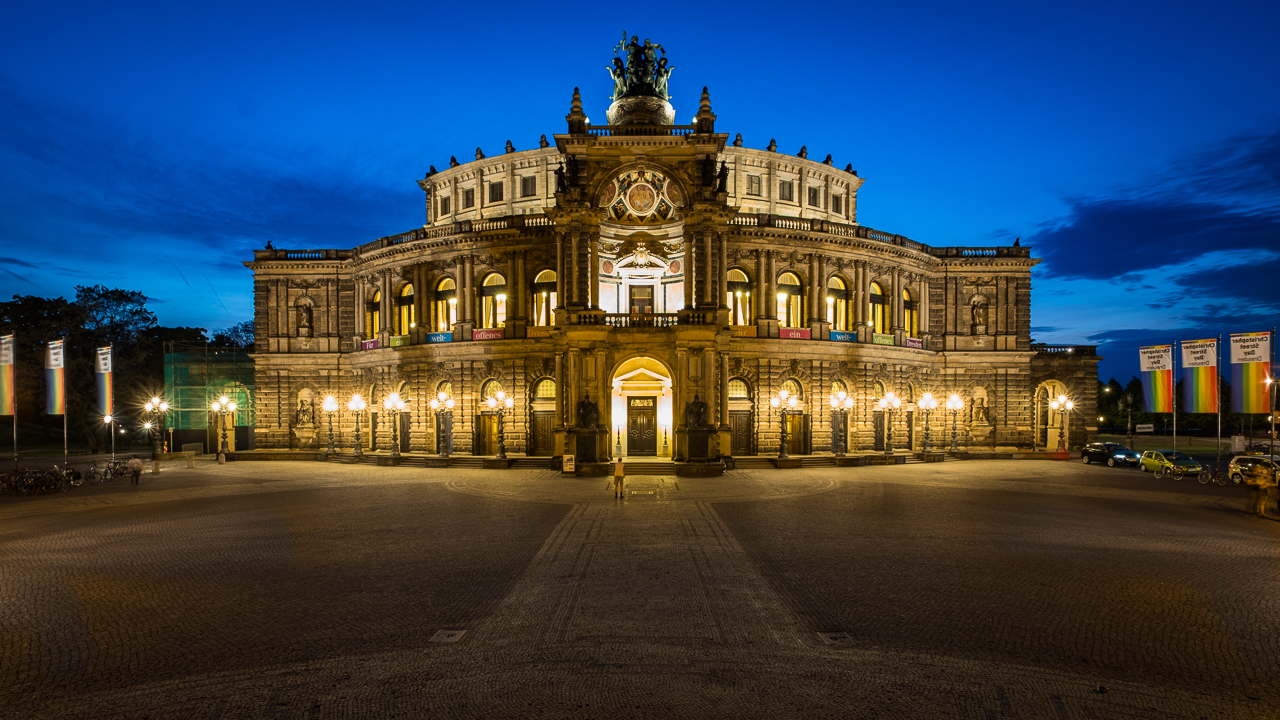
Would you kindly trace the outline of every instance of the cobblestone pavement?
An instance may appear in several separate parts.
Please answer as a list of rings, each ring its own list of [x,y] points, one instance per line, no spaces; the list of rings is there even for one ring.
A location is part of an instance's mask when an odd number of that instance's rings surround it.
[[[978,461],[891,467],[731,472],[718,479],[632,476],[626,501],[615,501],[607,478],[563,478],[549,471],[432,470],[311,463],[232,463],[146,474],[140,487],[108,482],[49,497],[0,498],[0,718],[659,717],[760,718],[1275,718],[1280,711],[1280,523],[1245,516],[1243,489],[1157,481],[1149,475],[1075,463]]]

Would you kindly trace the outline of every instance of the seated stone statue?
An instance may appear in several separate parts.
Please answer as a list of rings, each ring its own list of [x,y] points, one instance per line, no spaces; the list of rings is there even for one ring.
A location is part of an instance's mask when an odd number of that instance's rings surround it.
[[[307,426],[314,424],[314,418],[312,405],[310,400],[306,399],[301,399],[296,413],[295,422],[296,425]]]
[[[580,401],[577,408],[578,424],[580,428],[594,429],[597,427],[599,418],[599,410],[595,403],[584,397]]]
[[[705,402],[701,401],[700,396],[696,395],[694,399],[686,405],[685,414],[685,423],[687,428],[692,429],[706,427],[706,423],[707,407]]]

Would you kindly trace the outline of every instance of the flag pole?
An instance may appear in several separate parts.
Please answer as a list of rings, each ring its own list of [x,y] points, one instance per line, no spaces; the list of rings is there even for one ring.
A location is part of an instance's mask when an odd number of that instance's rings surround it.
[[[1221,472],[1222,439],[1221,435],[1222,431],[1222,416],[1221,349],[1222,351],[1221,339],[1222,335],[1219,333],[1215,350],[1215,361],[1216,365],[1215,374],[1215,396],[1217,403],[1216,407],[1218,424],[1217,436],[1217,468]]]
[[[1172,359],[1173,365],[1171,395],[1172,433],[1172,448],[1175,453],[1177,449],[1177,420],[1176,416],[1177,396],[1178,351],[1181,345],[1181,341],[1175,341],[1174,351]]]

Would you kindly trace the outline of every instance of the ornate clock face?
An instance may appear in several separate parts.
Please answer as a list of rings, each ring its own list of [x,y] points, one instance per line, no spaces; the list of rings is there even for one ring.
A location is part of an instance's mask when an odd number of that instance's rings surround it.
[[[601,195],[601,206],[608,208],[612,220],[625,223],[644,224],[656,224],[666,222],[674,216],[676,205],[666,193],[673,185],[664,175],[651,170],[637,170],[622,175],[605,187]]]

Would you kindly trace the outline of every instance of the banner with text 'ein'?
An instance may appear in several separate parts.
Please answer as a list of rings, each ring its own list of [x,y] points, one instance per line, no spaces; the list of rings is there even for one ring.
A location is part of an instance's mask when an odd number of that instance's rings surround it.
[[[1232,334],[1230,338],[1231,354],[1232,411],[1246,413],[1268,413],[1268,393],[1270,389],[1266,381],[1270,374],[1270,354],[1271,332],[1266,332],[1254,333]]]
[[[1184,341],[1181,344],[1182,352],[1181,358],[1183,367],[1184,411],[1192,413],[1218,413],[1218,344],[1216,338],[1206,340]]]
[[[1173,412],[1173,345],[1139,347],[1141,376],[1147,412],[1156,412],[1160,413]]]

